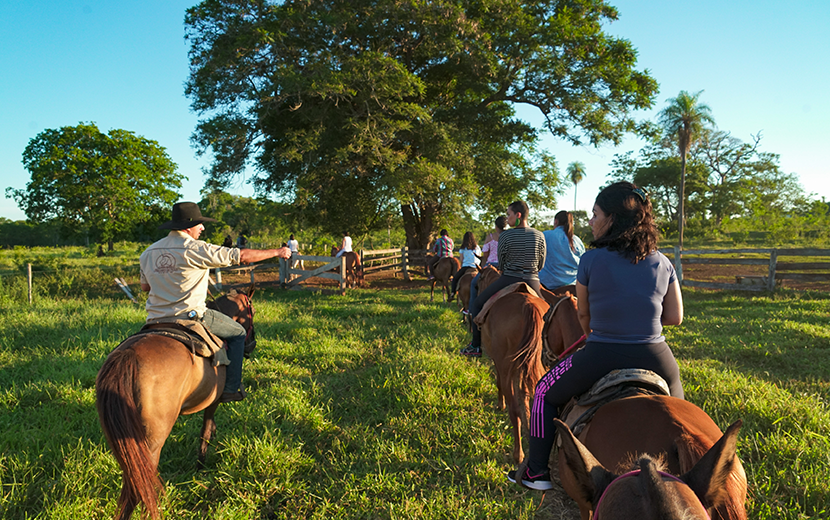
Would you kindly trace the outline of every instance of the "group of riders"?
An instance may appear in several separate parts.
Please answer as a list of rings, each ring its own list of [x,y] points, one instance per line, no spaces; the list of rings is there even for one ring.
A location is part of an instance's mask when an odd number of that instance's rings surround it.
[[[571,398],[587,391],[598,380],[615,369],[643,369],[653,371],[665,380],[673,397],[683,398],[678,365],[662,333],[662,326],[681,324],[683,316],[682,297],[674,266],[657,248],[659,233],[654,221],[651,201],[645,191],[628,182],[617,182],[603,189],[596,199],[589,222],[594,239],[588,251],[573,231],[573,216],[563,210],[555,215],[553,229],[543,233],[528,226],[528,206],[518,200],[508,207],[506,217],[499,217],[483,248],[479,248],[472,233],[465,233],[460,250],[463,265],[454,278],[451,295],[455,294],[458,279],[471,269],[477,269],[487,250],[486,264],[493,264],[502,275],[477,295],[477,278],[472,281],[468,313],[475,318],[490,298],[513,283],[524,282],[541,296],[541,287],[554,292],[568,286],[575,286],[579,322],[587,338],[585,346],[550,369],[537,383],[530,420],[529,454],[524,475],[509,471],[507,479],[533,489],[545,490],[553,488],[548,463],[555,437],[554,421]],[[481,329],[472,326],[472,341],[459,352],[468,356],[482,356]],[[433,249],[437,256],[452,256],[452,241],[443,230]]]
[[[490,264],[500,270],[501,276],[478,294],[476,276],[471,287],[468,311],[474,319],[491,297],[508,286],[522,281],[540,295],[542,287],[552,290],[575,285],[579,321],[587,337],[585,346],[547,372],[537,384],[532,409],[527,469],[521,476],[510,470],[507,479],[533,489],[545,490],[553,488],[548,463],[554,440],[554,420],[563,406],[611,370],[631,368],[651,370],[667,380],[672,396],[683,398],[678,366],[662,332],[662,326],[681,324],[684,304],[673,264],[657,250],[658,235],[648,194],[633,184],[621,181],[603,189],[596,199],[589,222],[594,239],[588,251],[573,231],[573,216],[565,211],[556,214],[554,229],[542,233],[528,225],[529,212],[526,203],[517,200],[508,207],[505,215],[496,219],[495,228],[480,248],[472,232],[465,233],[460,250],[461,268],[453,280],[452,295],[463,273]],[[175,317],[199,320],[217,336],[227,341],[229,362],[221,402],[239,401],[245,398],[241,374],[246,330],[231,318],[206,307],[210,269],[260,261],[275,257],[289,259],[299,248],[292,235],[287,247],[263,250],[217,246],[198,239],[206,223],[216,220],[202,216],[197,204],[184,202],[173,205],[172,220],[159,227],[170,230],[168,236],[151,245],[140,257],[141,289],[149,292],[146,307],[149,321]],[[445,229],[433,245],[434,262],[453,254],[454,244]],[[473,325],[471,342],[460,351],[466,356],[481,356],[481,331]],[[352,238],[345,231],[337,257],[352,250]]]

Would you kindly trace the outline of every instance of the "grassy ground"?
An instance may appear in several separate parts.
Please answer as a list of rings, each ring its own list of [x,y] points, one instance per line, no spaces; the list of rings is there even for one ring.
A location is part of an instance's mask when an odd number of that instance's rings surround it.
[[[160,471],[167,488],[161,505],[167,518],[426,518],[561,518],[569,515],[548,498],[539,510],[539,495],[506,483],[503,473],[512,467],[506,414],[495,410],[495,391],[487,360],[467,360],[455,354],[466,338],[454,308],[428,302],[428,290],[417,286],[410,291],[359,290],[342,297],[292,291],[264,290],[255,295],[258,349],[245,368],[245,380],[252,394],[244,402],[220,407],[217,415],[218,435],[209,453],[206,471],[194,470],[201,416],[181,417],[162,453]],[[688,399],[703,407],[723,428],[739,417],[745,420],[738,448],[750,481],[749,518],[826,518],[830,493],[827,468],[830,461],[830,376],[830,297],[823,293],[778,293],[773,297],[686,290],[687,320],[667,333],[680,363]],[[0,518],[109,518],[120,487],[120,473],[104,442],[94,408],[94,378],[106,354],[143,322],[145,312],[122,297],[82,301],[66,297],[37,299],[32,307],[22,303],[13,283],[4,284],[0,294]]]

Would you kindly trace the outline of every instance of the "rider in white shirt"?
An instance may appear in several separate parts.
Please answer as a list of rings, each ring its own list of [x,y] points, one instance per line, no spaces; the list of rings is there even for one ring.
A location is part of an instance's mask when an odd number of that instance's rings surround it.
[[[339,250],[336,255],[336,257],[340,257],[346,252],[352,252],[352,239],[349,235],[349,231],[343,231],[343,239],[341,243],[341,246]]]

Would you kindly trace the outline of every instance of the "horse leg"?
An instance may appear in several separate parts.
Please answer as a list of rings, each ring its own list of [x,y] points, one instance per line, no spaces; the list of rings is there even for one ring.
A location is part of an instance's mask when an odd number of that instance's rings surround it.
[[[509,418],[513,429],[513,436],[514,440],[513,453],[514,461],[519,465],[524,459],[521,436],[522,430],[521,412],[517,393],[517,389],[509,380],[506,385],[510,390],[510,395],[507,396]]]
[[[434,301],[434,288],[437,281],[436,279],[433,279],[431,287],[430,299],[430,303]]]
[[[210,441],[216,430],[215,416],[215,412],[219,404],[217,400],[216,402],[204,410],[203,423],[200,436],[201,440],[197,463],[197,469],[201,471],[204,469],[206,456]]]

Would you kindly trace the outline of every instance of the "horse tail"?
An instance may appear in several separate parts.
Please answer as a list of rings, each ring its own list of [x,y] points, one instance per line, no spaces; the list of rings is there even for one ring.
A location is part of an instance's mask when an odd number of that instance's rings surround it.
[[[96,405],[101,425],[112,452],[122,471],[123,480],[121,494],[118,500],[118,512],[115,519],[128,520],[139,502],[143,502],[146,512],[155,520],[160,518],[158,507],[158,495],[163,487],[147,445],[146,434],[136,403],[138,364],[136,352],[131,348],[121,348],[111,353],[98,373],[96,384]]]
[[[711,520],[747,520],[745,505],[747,485],[746,475],[737,456],[733,468],[726,482],[727,500],[715,509]],[[681,474],[688,472],[703,456],[709,449],[713,443],[701,435],[686,431],[681,436],[675,444],[677,448]]]
[[[361,257],[359,253],[355,253],[355,261],[354,268],[358,281],[358,285],[361,286],[364,280],[364,275],[363,266],[361,262]]]
[[[520,375],[518,382],[520,390],[526,394],[532,395],[535,391],[535,386],[545,373],[542,357],[543,348],[542,333],[544,326],[544,315],[538,304],[531,298],[526,298],[522,311],[522,320],[525,325],[523,334],[516,352],[512,358],[511,379],[515,380],[514,375]]]

